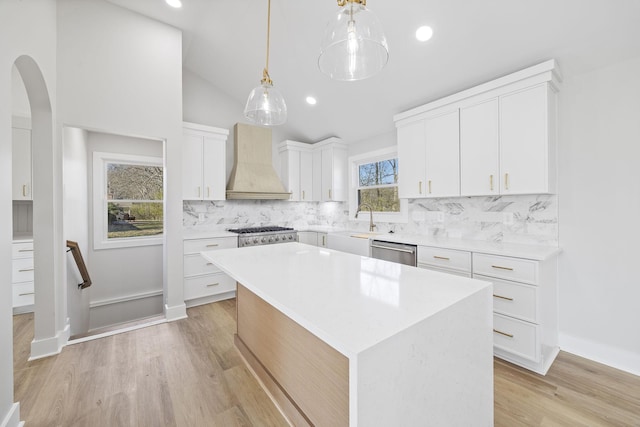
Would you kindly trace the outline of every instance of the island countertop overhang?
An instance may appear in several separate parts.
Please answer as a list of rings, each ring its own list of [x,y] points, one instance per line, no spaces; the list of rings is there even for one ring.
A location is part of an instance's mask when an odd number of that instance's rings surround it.
[[[297,243],[283,244],[201,252],[202,256],[261,298],[341,353],[350,358],[354,357],[384,340],[491,286],[489,282],[460,277]]]

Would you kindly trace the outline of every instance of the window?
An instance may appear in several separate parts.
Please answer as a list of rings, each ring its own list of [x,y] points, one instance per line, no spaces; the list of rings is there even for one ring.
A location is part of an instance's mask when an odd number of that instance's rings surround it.
[[[407,200],[401,200],[398,196],[398,173],[400,165],[398,161],[396,147],[384,149],[351,157],[349,158],[350,181],[349,208],[351,220],[369,221],[368,215],[360,215],[355,219],[356,210],[362,203],[371,206],[374,212],[374,222],[407,222]]]
[[[120,247],[152,245],[162,243],[163,227],[163,170],[161,158],[95,152],[94,157],[94,249]]]

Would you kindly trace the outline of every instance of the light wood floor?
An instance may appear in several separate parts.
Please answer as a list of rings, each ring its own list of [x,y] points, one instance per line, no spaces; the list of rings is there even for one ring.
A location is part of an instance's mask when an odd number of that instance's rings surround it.
[[[101,427],[130,426],[142,427],[187,426],[285,426],[284,420],[244,365],[233,345],[235,326],[235,299],[188,309],[189,318],[65,347],[60,355],[31,362],[26,361],[33,336],[33,318],[31,314],[14,316],[14,336],[15,400],[21,402],[21,415],[27,426]],[[495,359],[495,426],[640,426],[640,378],[566,353],[561,353],[546,377],[541,376]]]

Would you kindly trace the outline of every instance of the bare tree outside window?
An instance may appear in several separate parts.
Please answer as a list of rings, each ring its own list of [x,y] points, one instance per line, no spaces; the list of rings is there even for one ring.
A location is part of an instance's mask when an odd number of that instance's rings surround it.
[[[398,159],[394,158],[370,163],[362,164],[358,166],[359,179],[358,196],[358,204],[365,203],[369,205],[377,212],[400,212],[400,202],[398,196]]]
[[[163,234],[163,168],[159,166],[138,165],[115,163],[106,163],[107,179],[107,200],[108,230],[107,237],[110,239],[153,236]]]

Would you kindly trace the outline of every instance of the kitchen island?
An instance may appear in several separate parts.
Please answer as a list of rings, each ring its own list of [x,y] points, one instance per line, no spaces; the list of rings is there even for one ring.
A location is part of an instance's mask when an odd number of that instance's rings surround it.
[[[237,347],[274,401],[293,425],[368,426],[427,426],[432,425],[493,426],[492,288],[490,283],[440,273],[297,243],[282,244],[202,252],[203,256],[237,281],[238,328],[236,338]]]

